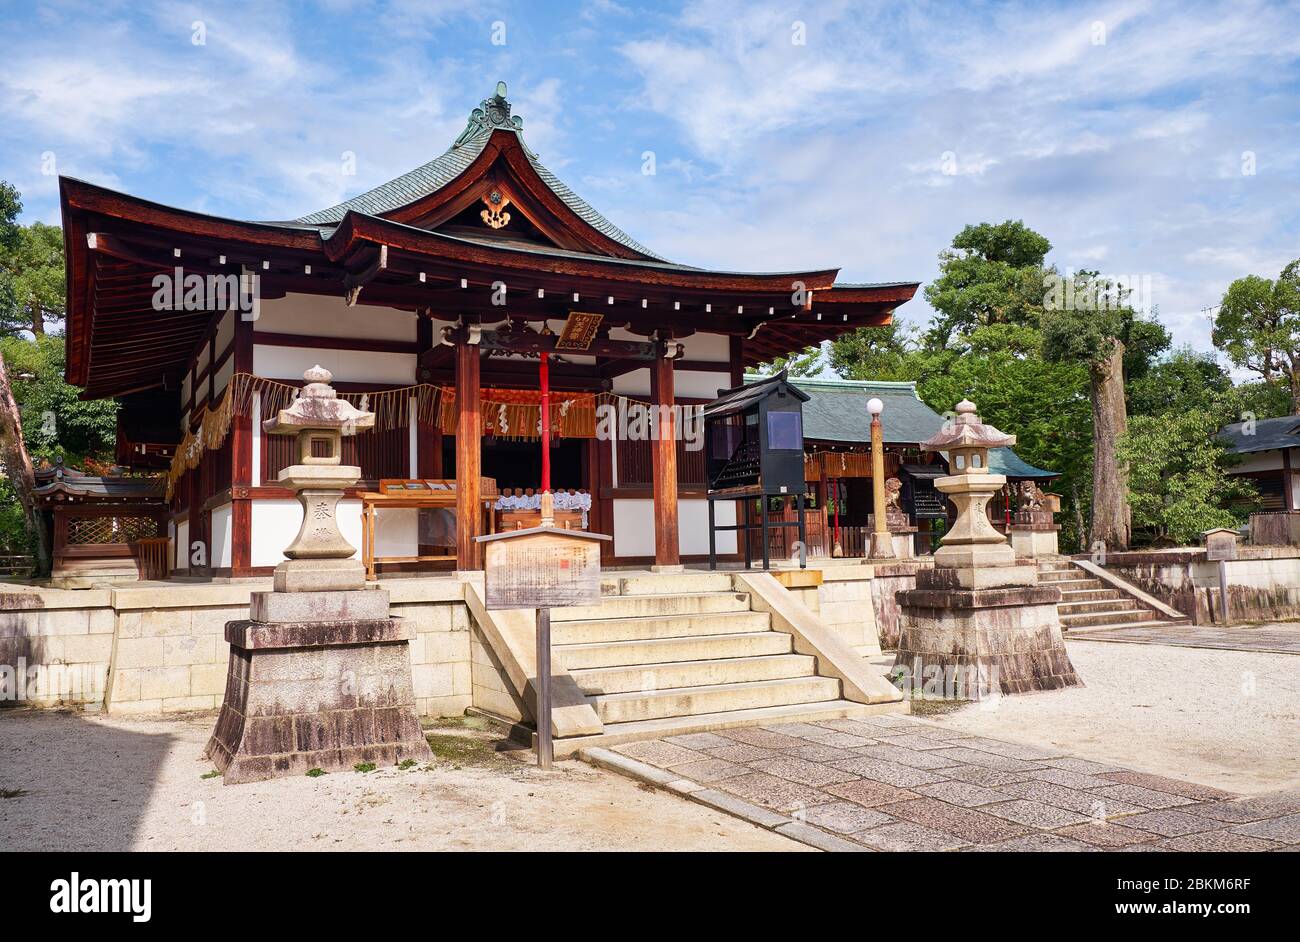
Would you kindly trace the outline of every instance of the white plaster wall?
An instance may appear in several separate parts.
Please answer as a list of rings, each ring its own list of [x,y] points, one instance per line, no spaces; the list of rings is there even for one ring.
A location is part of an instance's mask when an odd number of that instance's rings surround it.
[[[296,499],[282,500],[257,500],[252,502],[251,525],[251,565],[255,567],[276,565],[285,560],[282,550],[291,543],[299,530],[301,522],[301,507]]]
[[[655,531],[652,499],[615,499],[613,503],[614,539],[615,555],[629,557],[655,555]],[[679,550],[682,555],[706,555],[708,551],[708,532],[707,501],[703,499],[683,499],[678,504],[679,526]],[[734,531],[717,533],[717,552],[721,555],[736,553],[738,545]],[[728,501],[716,505],[716,524],[721,525],[735,525],[735,503]]]
[[[205,377],[196,387],[194,395],[194,401],[196,406],[202,406],[206,405],[209,392],[210,377]]]
[[[417,316],[411,312],[364,304],[348,307],[341,297],[290,294],[280,299],[262,301],[255,330],[277,333],[300,334],[322,337],[383,339],[414,342],[417,338]]]
[[[229,568],[232,564],[232,504],[225,504],[212,509],[211,520],[211,529],[212,545],[209,549],[210,557],[210,565],[214,568]]]
[[[212,379],[214,394],[219,396],[230,382],[234,372],[235,359],[232,355],[225,362],[216,372]]]
[[[251,407],[251,482],[252,486],[262,486],[262,448],[264,431],[262,425],[261,413],[262,409],[261,395],[259,394],[253,397]]]
[[[235,330],[235,315],[233,311],[229,311],[223,317],[218,327],[215,338],[215,345],[218,358],[222,355],[233,341]]]
[[[1238,474],[1251,473],[1268,470],[1278,470],[1283,468],[1281,450],[1276,450],[1243,456],[1241,462],[1232,466],[1230,473]]]
[[[415,383],[416,354],[272,346],[255,344],[253,352],[253,371],[258,376],[288,380],[300,378],[306,370],[318,364],[331,371],[335,382],[365,382],[407,384]],[[371,333],[363,332],[360,336],[375,336]]]
[[[190,549],[188,539],[189,525],[187,520],[176,525],[175,532],[176,563],[175,568],[184,570],[189,568]]]
[[[285,560],[283,550],[295,539],[301,524],[301,507],[296,499],[254,501],[252,507],[252,566],[273,566]],[[378,556],[411,556],[418,554],[418,511],[414,509],[380,510],[376,518],[376,551]],[[361,506],[358,500],[342,500],[337,507],[340,532],[357,551],[355,557],[360,558],[361,534]]]
[[[730,373],[686,370],[677,370],[674,375],[674,391],[676,399],[715,399],[719,389],[725,389],[730,387]],[[651,377],[649,368],[641,368],[616,377],[613,381],[613,392],[626,396],[649,396],[651,389]]]

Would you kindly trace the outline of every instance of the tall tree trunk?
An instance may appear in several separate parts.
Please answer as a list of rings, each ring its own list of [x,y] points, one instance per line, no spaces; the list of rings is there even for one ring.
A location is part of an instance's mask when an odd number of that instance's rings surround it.
[[[1071,483],[1072,509],[1075,522],[1075,531],[1080,550],[1087,551],[1088,547],[1084,545],[1087,539],[1087,528],[1082,509],[1078,483]]]
[[[31,328],[35,337],[39,338],[45,334],[44,323],[44,312],[41,304],[33,304],[32,309],[32,324]]]
[[[1094,452],[1092,514],[1092,526],[1089,551],[1095,550],[1100,542],[1107,552],[1126,550],[1130,542],[1130,515],[1127,501],[1128,485],[1127,467],[1119,460],[1117,449],[1118,441],[1128,428],[1123,375],[1124,345],[1116,339],[1113,351],[1107,359],[1090,367],[1091,394],[1094,432]]]
[[[1291,412],[1294,415],[1300,415],[1300,363],[1293,362],[1292,368],[1289,373],[1290,388]]]
[[[35,536],[38,575],[50,572],[50,549],[34,493],[35,487],[34,470],[24,442],[20,415],[10,385],[4,358],[0,354],[0,459],[6,474],[12,482],[29,527]]]

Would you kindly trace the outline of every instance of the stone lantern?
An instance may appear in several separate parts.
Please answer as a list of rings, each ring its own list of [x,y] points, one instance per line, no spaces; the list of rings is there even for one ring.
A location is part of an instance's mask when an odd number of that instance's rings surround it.
[[[1004,434],[994,427],[983,423],[969,400],[962,400],[956,407],[956,418],[930,439],[920,444],[924,451],[948,451],[950,475],[935,480],[935,488],[949,496],[957,510],[957,518],[950,530],[945,533],[942,546],[935,554],[935,565],[961,569],[965,568],[1012,565],[1015,561],[1014,552],[1004,536],[993,527],[987,516],[987,504],[1006,484],[1005,476],[990,473],[988,469],[989,449],[1014,445],[1017,437]]]
[[[283,551],[288,561],[276,566],[274,582],[275,591],[341,590],[362,588],[365,582],[362,562],[352,559],[356,551],[339,532],[336,507],[345,489],[360,479],[359,467],[341,465],[342,437],[374,426],[375,414],[362,411],[339,397],[330,384],[332,373],[318,365],[304,372],[305,386],[291,405],[262,423],[267,434],[297,435],[298,463],[280,471],[278,483],[295,491],[304,513],[298,537]]]
[[[950,474],[933,483],[954,502],[958,516],[934,556],[934,568],[918,570],[915,589],[899,591],[900,637],[894,671],[901,670],[909,684],[929,696],[966,699],[1057,688],[1081,683],[1066,653],[1057,608],[1061,595],[1059,587],[1039,584],[1035,562],[1018,562],[1011,546],[987,519],[987,504],[1006,484],[1006,477],[988,472],[988,450],[1013,444],[1016,438],[982,422],[973,403],[963,400],[957,407],[957,418],[921,446],[926,450],[948,452]]]
[[[337,506],[345,488],[359,480],[360,468],[340,464],[342,437],[373,426],[376,417],[337,397],[329,372],[317,365],[303,375],[307,382],[297,400],[262,425],[268,434],[296,434],[299,463],[282,470],[277,482],[294,490],[304,511],[301,528],[274,572],[273,590],[250,593],[250,618],[227,622],[224,636],[230,647],[227,685],[218,722],[206,750],[228,785],[312,771],[347,769],[358,763],[390,764],[431,757],[415,709],[409,647],[412,629],[404,620],[390,615],[388,590],[366,586],[363,566],[337,527]]]

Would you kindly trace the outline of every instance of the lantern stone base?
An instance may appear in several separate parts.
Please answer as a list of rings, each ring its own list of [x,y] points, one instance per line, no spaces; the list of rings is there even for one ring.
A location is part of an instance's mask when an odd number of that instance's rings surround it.
[[[220,715],[206,752],[229,785],[299,774],[314,768],[330,771],[349,769],[361,761],[389,766],[405,759],[426,760],[432,757],[415,711],[409,650],[410,629],[401,619],[387,617],[388,594],[380,589],[348,592],[284,594],[254,593],[253,610],[306,618],[274,621],[243,620],[227,622],[225,635],[231,646],[225,695]],[[344,612],[376,614],[382,605],[383,617],[338,617]]]
[[[358,559],[336,559],[320,560],[304,559],[300,560],[287,560],[277,565],[273,571],[273,588],[276,593],[294,593],[359,590],[366,586],[364,565]]]
[[[1048,523],[1035,523],[1031,524],[1013,523],[1010,528],[1010,543],[1017,559],[1037,559],[1054,557],[1059,555],[1058,537],[1059,525]]]
[[[917,573],[917,588],[896,593],[901,612],[899,645],[894,668],[906,670],[908,683],[930,695],[975,699],[985,696],[1055,689],[1081,684],[1063,643],[1057,608],[1062,593],[1054,586],[1033,584],[1035,573],[1033,566],[1014,566],[983,570],[922,570]],[[963,587],[963,583],[982,583],[981,587]],[[1030,579],[1029,584],[1006,581]]]

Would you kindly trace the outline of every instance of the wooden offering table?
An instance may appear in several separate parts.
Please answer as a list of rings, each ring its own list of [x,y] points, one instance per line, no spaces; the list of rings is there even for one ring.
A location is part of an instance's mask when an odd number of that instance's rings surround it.
[[[455,479],[381,479],[378,492],[363,492],[358,495],[362,505],[362,558],[367,580],[375,580],[377,565],[388,563],[408,563],[456,561],[454,550],[450,555],[375,556],[375,517],[377,510],[385,508],[400,509],[440,509],[455,512],[457,492]],[[480,494],[484,528],[487,533],[495,532],[493,506],[498,496],[496,479],[484,477],[480,481]]]

